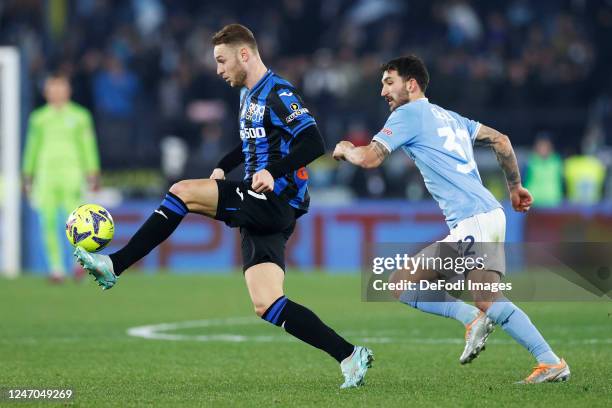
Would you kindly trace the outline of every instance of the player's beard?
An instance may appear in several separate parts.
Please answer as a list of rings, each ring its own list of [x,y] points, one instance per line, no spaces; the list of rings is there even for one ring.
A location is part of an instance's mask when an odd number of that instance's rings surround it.
[[[234,87],[242,87],[245,85],[247,74],[246,70],[240,69],[239,68],[236,72],[235,80],[231,82],[231,86]]]
[[[391,102],[395,104],[394,105],[390,105],[389,108],[391,112],[392,112],[401,106],[405,104],[410,102],[409,93],[409,92],[405,90],[401,90],[397,97],[392,97],[392,98]]]
[[[396,100],[398,104],[392,109],[394,110],[405,104],[410,102],[409,92],[405,90],[402,90],[400,94],[399,93]]]

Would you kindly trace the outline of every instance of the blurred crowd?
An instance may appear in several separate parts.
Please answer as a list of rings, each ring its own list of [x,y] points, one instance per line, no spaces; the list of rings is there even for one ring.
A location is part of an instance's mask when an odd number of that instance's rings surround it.
[[[383,124],[389,112],[380,95],[380,64],[402,53],[416,53],[429,65],[431,80],[428,95],[431,101],[509,133],[514,144],[529,149],[540,132],[549,134],[563,157],[604,151],[612,142],[612,65],[612,0],[513,1],[277,0],[263,2],[162,0],[6,0],[0,4],[0,43],[20,46],[26,76],[24,110],[29,111],[42,102],[40,91],[45,77],[53,70],[70,75],[74,99],[94,113],[103,170],[162,168],[167,181],[185,177],[207,177],[212,166],[237,138],[238,91],[216,78],[210,36],[226,23],[241,22],[254,30],[264,62],[301,89],[308,108],[314,113],[329,149],[342,138],[364,145]],[[314,165],[313,184],[323,189],[343,185],[350,186],[348,194],[367,197],[388,196],[423,198],[423,185],[411,162],[397,154],[382,169],[365,173],[322,159]],[[485,159],[484,174],[495,166]],[[521,156],[522,166],[528,166],[527,154]],[[599,157],[605,170],[611,164]]]

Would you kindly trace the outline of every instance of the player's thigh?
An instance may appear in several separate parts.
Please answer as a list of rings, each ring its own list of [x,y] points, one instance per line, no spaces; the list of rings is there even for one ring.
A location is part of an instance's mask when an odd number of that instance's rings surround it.
[[[32,207],[36,210],[43,228],[50,228],[57,232],[57,226],[60,221],[58,212],[61,206],[61,202],[60,195],[57,188],[54,186],[49,185],[45,186],[40,186],[32,192]]]
[[[79,184],[75,186],[64,186],[60,193],[58,197],[61,204],[62,209],[67,215],[81,205],[85,204],[83,201],[83,193],[82,186]]]
[[[423,280],[435,280],[439,278],[439,274],[436,272],[431,270],[421,269],[420,268],[415,270],[407,269],[399,269],[395,271],[391,274],[389,278],[389,282],[397,283],[401,281],[406,281],[417,282]]]
[[[39,211],[51,207],[56,211],[60,205],[60,196],[58,193],[57,183],[45,183],[37,180],[33,186],[31,196],[31,204],[33,208]]]
[[[295,209],[284,199],[277,196],[274,192],[262,193],[257,193],[251,189],[249,183],[221,180],[218,183],[218,204],[215,219],[225,222],[229,227],[241,227],[259,235],[280,233],[286,231],[295,224],[296,214]]]
[[[395,271],[390,275],[389,280],[390,283],[398,283],[403,281],[418,282],[426,280],[429,281],[440,279],[440,275],[437,271],[419,267],[412,269],[408,268],[404,269],[399,269]],[[438,255],[438,243],[433,243],[413,256],[413,259],[424,259],[430,257],[434,257]],[[396,298],[400,297],[403,291],[397,290],[392,292],[392,296]]]
[[[431,281],[439,279],[439,275],[434,271],[422,269],[417,269],[414,271],[407,269],[400,269],[402,270],[397,270],[392,273],[389,278],[389,283],[399,283],[405,281],[416,282],[417,284],[421,281]],[[404,290],[394,290],[390,292],[394,298],[399,299]]]
[[[190,179],[180,181],[171,186],[170,191],[181,199],[185,204],[190,212],[201,214],[211,217],[215,217],[217,210],[217,206],[219,198],[218,186],[216,180],[208,179]]]
[[[284,271],[277,264],[270,262],[265,262],[249,267],[245,272],[245,279],[248,291],[257,315],[262,316],[272,303],[284,294],[283,286],[284,282]]]

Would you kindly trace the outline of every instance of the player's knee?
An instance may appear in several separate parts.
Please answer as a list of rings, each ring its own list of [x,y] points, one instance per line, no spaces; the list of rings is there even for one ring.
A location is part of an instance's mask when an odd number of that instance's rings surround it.
[[[258,305],[254,305],[254,309],[255,313],[258,317],[262,317],[265,313],[267,309],[266,307]]]
[[[401,296],[404,292],[404,290],[390,290],[392,297],[398,300],[399,300]]]
[[[191,206],[198,198],[193,194],[197,192],[197,184],[195,180],[183,180],[173,184],[170,188],[169,191],[173,194],[179,197],[191,211]]]
[[[488,300],[476,300],[474,303],[477,308],[483,312],[486,312],[492,304],[492,301]]]
[[[270,305],[272,305],[267,302],[257,302],[253,304],[253,305],[255,313],[258,317],[262,317],[266,312],[270,306]]]
[[[189,187],[189,180],[182,180],[172,185],[169,190],[171,193],[179,197],[184,203],[187,200],[190,188]]]
[[[282,293],[272,296],[263,296],[262,298],[252,299],[254,310],[257,316],[262,317],[271,309],[269,308],[276,310],[280,303],[280,306],[283,306],[287,300]]]
[[[419,269],[414,270],[408,269],[398,269],[391,274],[388,281],[392,285],[390,291],[391,295],[396,299],[400,299],[400,298],[406,289],[405,284],[406,281],[413,282],[417,282],[421,279],[424,279],[423,272]],[[400,288],[395,290],[395,287]]]

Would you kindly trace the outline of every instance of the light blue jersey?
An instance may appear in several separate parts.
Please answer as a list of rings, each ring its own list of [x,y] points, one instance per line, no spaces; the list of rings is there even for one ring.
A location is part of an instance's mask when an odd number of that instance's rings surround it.
[[[483,185],[474,159],[473,144],[480,127],[480,123],[463,117],[453,112],[431,103],[425,97],[401,106],[391,113],[384,127],[373,139],[381,143],[391,152],[401,147],[415,162],[423,177],[428,191],[438,203],[444,214],[449,228],[453,228],[463,219],[501,207],[501,205]]]

